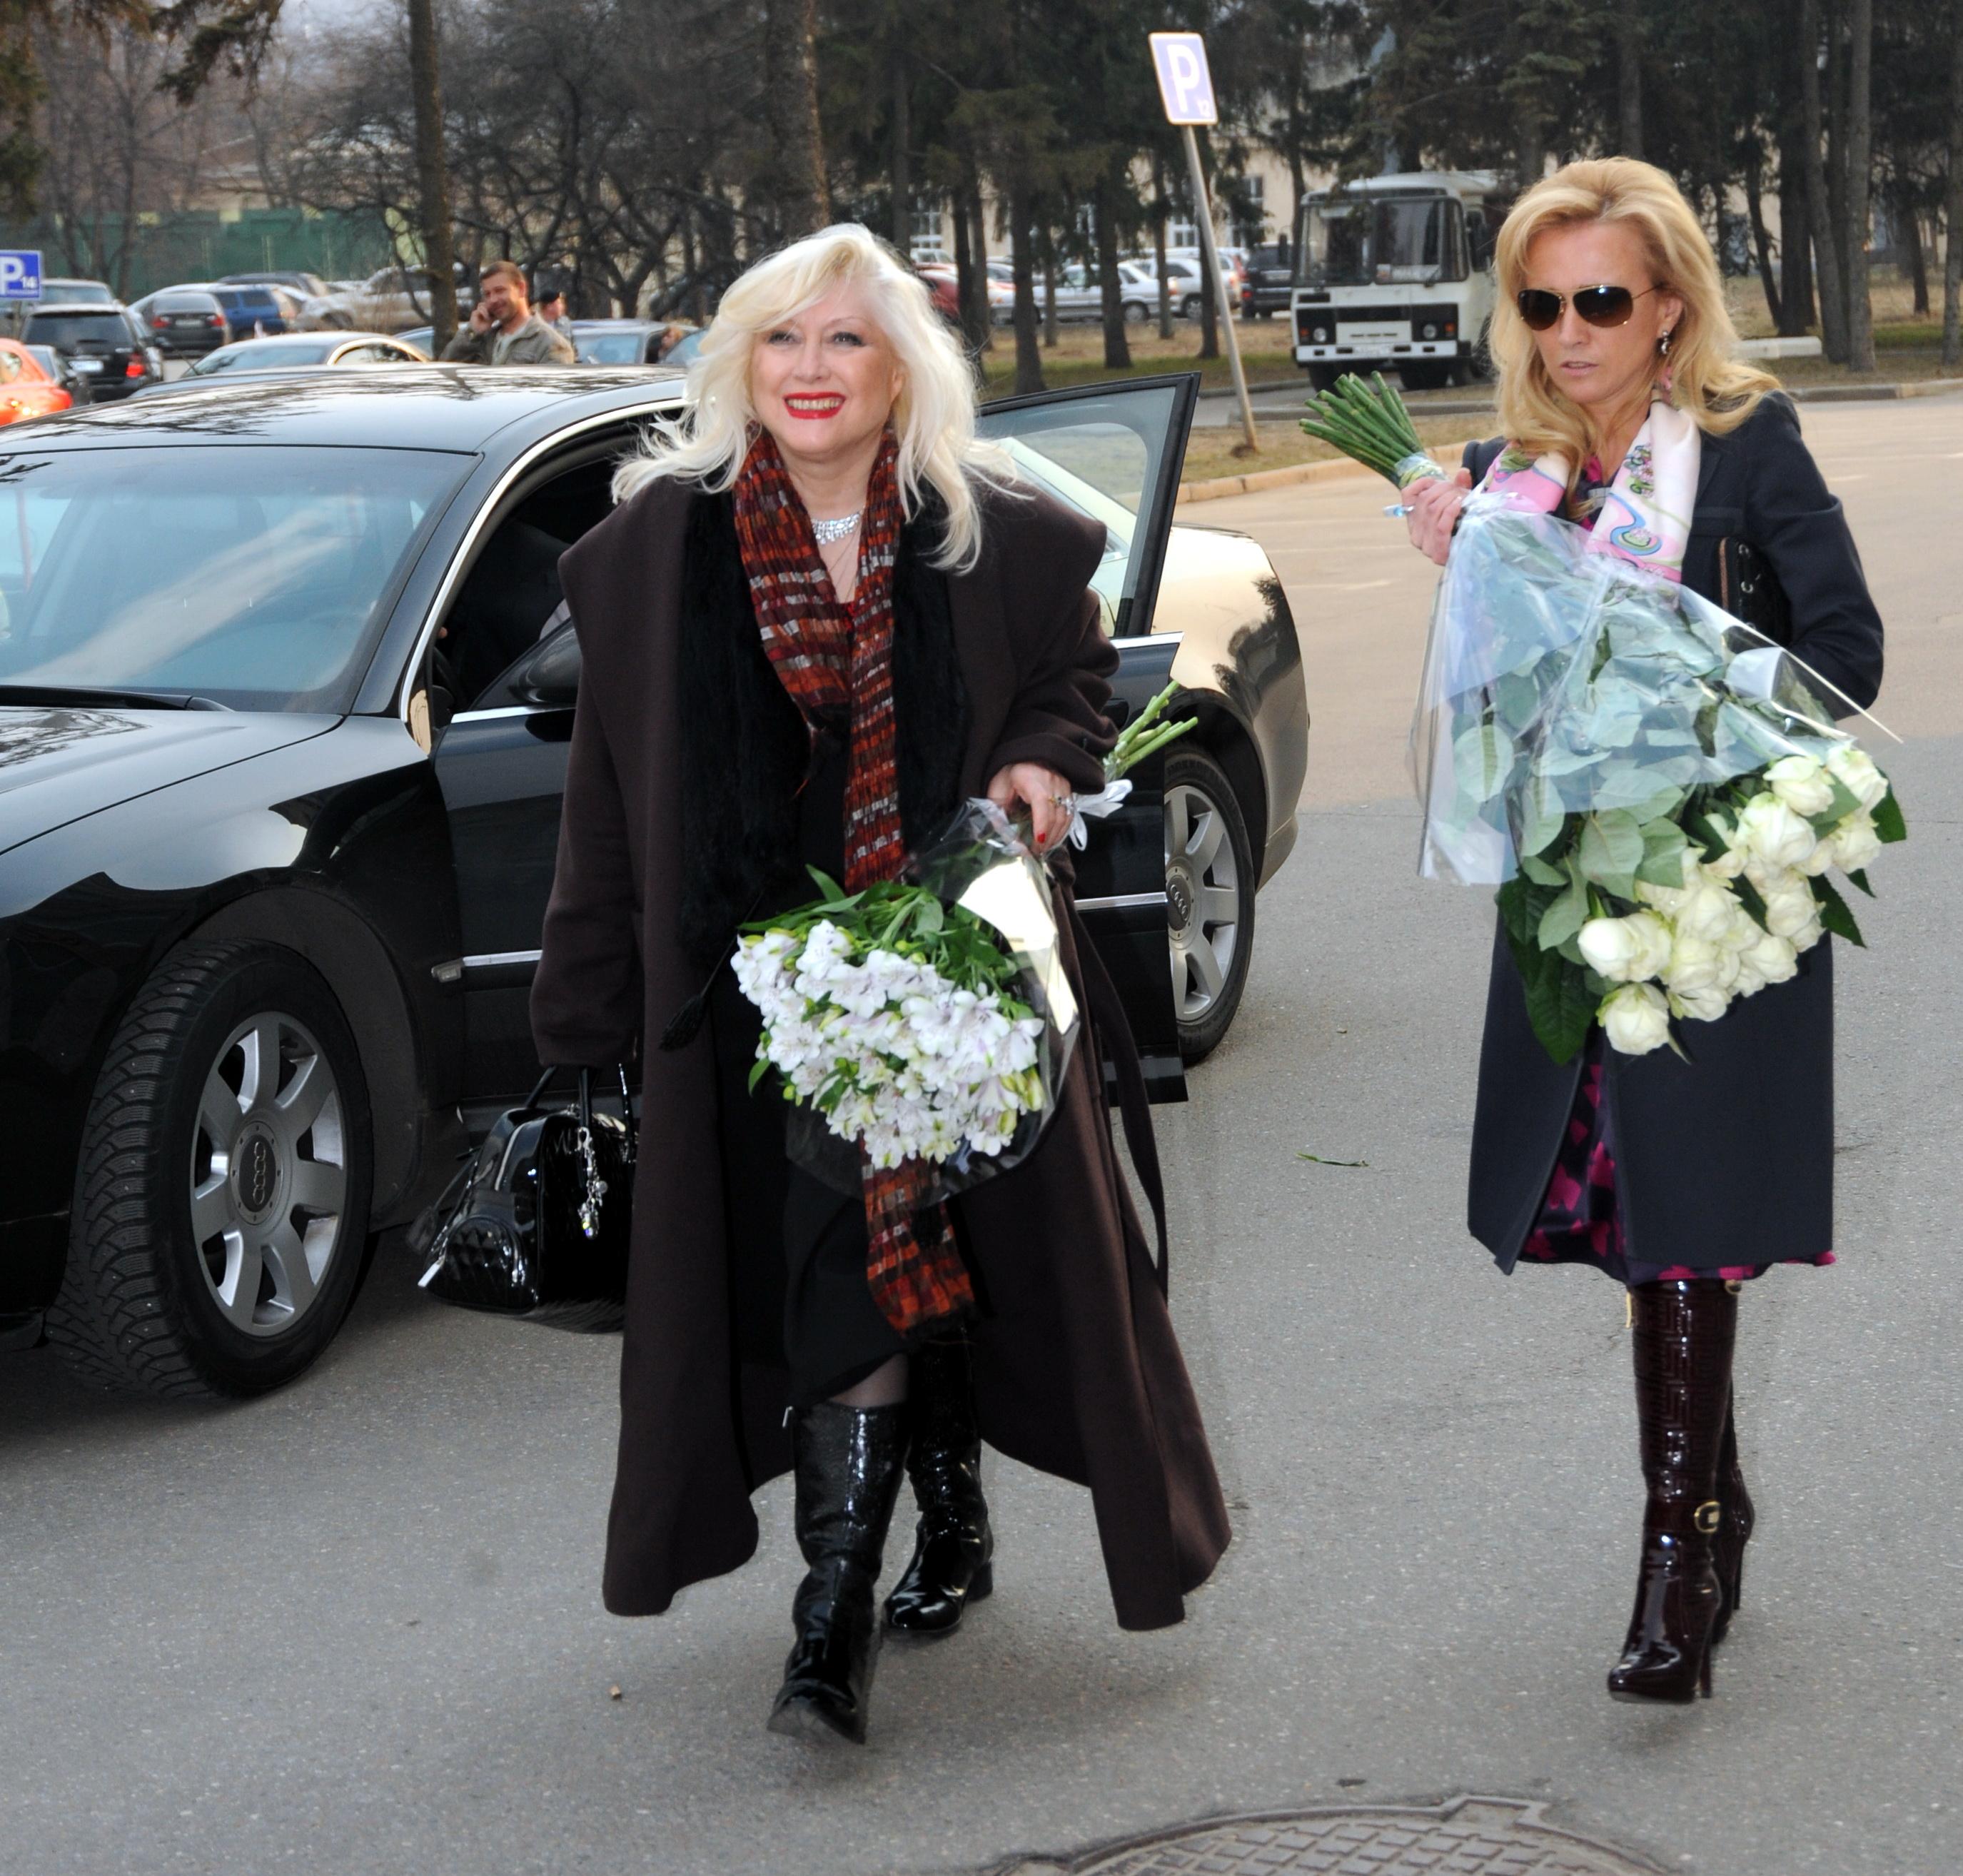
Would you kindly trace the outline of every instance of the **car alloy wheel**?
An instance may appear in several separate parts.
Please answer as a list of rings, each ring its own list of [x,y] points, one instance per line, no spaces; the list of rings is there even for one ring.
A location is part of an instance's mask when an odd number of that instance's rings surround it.
[[[1181,301],[1179,309],[1180,317],[1190,320],[1197,320],[1201,315],[1202,307],[1202,297],[1197,293],[1188,296]]]
[[[1196,1063],[1218,1045],[1234,1020],[1244,987],[1252,950],[1256,879],[1249,840],[1238,803],[1224,773],[1208,754],[1176,747],[1168,755],[1164,792],[1166,884],[1169,940],[1181,1056]]]
[[[1126,300],[1122,304],[1122,318],[1127,325],[1143,325],[1151,315],[1145,303],[1136,300]]]
[[[223,1044],[206,1079],[196,1121],[189,1192],[192,1232],[212,1296],[232,1325],[249,1336],[276,1335],[293,1328],[313,1305],[341,1241],[347,1195],[347,1150],[341,1095],[331,1063],[311,1032],[292,1015],[271,1010],[251,1016]]]
[[[371,1123],[359,1049],[332,991],[302,956],[280,945],[193,940],[168,954],[130,1003],[101,1068],[82,1131],[63,1285],[46,1318],[49,1337],[84,1375],[117,1388],[174,1396],[253,1396],[293,1379],[314,1361],[338,1330],[353,1299],[367,1250],[373,1170]]]

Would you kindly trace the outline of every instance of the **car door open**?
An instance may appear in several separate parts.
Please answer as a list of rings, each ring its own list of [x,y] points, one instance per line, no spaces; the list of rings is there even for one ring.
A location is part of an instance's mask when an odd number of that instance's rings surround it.
[[[1020,475],[1102,523],[1106,548],[1091,583],[1121,661],[1113,680],[1112,716],[1121,726],[1168,682],[1177,635],[1153,634],[1154,613],[1199,379],[1184,373],[1008,399],[985,406],[978,419],[979,433],[1007,449]],[[1133,794],[1116,815],[1090,824],[1087,849],[1075,856],[1077,902],[1093,940],[1123,1000],[1154,1100],[1186,1098],[1169,942],[1162,763],[1154,758],[1132,771]]]

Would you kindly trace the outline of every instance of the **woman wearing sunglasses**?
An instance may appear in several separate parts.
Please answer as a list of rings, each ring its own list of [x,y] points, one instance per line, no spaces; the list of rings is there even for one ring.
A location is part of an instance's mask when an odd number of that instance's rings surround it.
[[[1710,1654],[1739,1605],[1745,1546],[1754,1526],[1732,1413],[1731,1356],[1740,1293],[1773,1266],[1833,1261],[1832,951],[1824,942],[1798,958],[1796,974],[1709,1023],[1687,1025],[1687,1061],[1667,1050],[1628,1056],[1606,1048],[1598,1028],[1580,1058],[1557,1067],[1535,1039],[1510,950],[1495,940],[1472,1144],[1468,1222],[1499,1263],[1591,1264],[1628,1289],[1641,1461],[1648,1494],[1635,1612],[1609,1690],[1625,1700],[1688,1702],[1710,1689]],[[1640,162],[1611,159],[1572,163],[1526,192],[1507,218],[1496,246],[1500,304],[1491,328],[1503,438],[1470,447],[1455,480],[1419,485],[1407,521],[1414,544],[1443,565],[1468,489],[1493,488],[1593,530],[1596,546],[1680,581],[1776,637],[1846,697],[1865,707],[1880,687],[1883,635],[1845,520],[1801,439],[1795,409],[1767,376],[1738,362],[1715,258],[1694,215],[1667,174]]]

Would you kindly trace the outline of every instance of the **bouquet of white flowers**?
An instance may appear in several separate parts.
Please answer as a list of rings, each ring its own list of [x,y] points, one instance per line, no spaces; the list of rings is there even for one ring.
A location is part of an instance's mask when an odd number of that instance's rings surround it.
[[[937,1183],[921,1202],[944,1197],[1020,1163],[1039,1138],[1080,1032],[1080,1013],[1062,965],[1047,876],[1013,824],[993,802],[971,799],[913,860],[910,877],[850,893],[814,869],[820,896],[809,904],[745,927],[732,965],[740,989],[764,1017],[751,1089],[774,1069],[792,1107],[786,1148],[800,1164],[842,1192],[858,1189],[860,1148],[879,1169],[916,1161],[935,1168]],[[1169,685],[1134,721],[1104,763],[1107,796],[1129,770],[1192,727],[1193,719],[1161,720],[1177,688]]]
[[[920,1160],[939,1170],[938,1199],[1017,1162],[1034,1144],[1078,1033],[1078,1010],[1056,952],[1057,932],[1044,876],[994,804],[971,800],[917,862],[917,880],[884,882],[851,895],[813,869],[821,897],[806,906],[745,928],[732,963],[738,986],[764,1016],[752,1088],[774,1068],[796,1116],[787,1141],[793,1157],[843,1190],[857,1189],[859,1145],[878,1168]]]
[[[1550,514],[1523,511],[1499,495],[1476,495],[1466,502],[1436,599],[1411,746],[1414,773],[1425,809],[1420,872],[1494,885],[1535,1033],[1555,1061],[1570,1060],[1599,1020],[1612,1046],[1632,1054],[1676,1044],[1672,1019],[1717,1020],[1733,1000],[1793,977],[1798,956],[1830,932],[1860,945],[1859,927],[1830,872],[1872,893],[1865,869],[1884,844],[1906,837],[1905,820],[1888,780],[1818,701],[1816,673],[1699,594],[1617,555],[1590,552],[1584,530]],[[1318,431],[1399,483],[1433,472],[1392,392],[1379,399],[1352,386]]]

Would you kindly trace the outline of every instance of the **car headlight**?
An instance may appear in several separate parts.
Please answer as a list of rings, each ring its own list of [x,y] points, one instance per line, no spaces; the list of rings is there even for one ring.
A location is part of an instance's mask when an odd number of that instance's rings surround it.
[[[1426,323],[1422,330],[1422,337],[1427,341],[1436,339],[1439,336],[1436,323]]]

